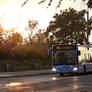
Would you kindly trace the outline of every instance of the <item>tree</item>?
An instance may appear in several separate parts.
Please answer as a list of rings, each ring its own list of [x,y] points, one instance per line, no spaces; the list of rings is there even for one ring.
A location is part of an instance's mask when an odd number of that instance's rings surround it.
[[[23,43],[23,38],[21,34],[17,32],[15,33],[11,34],[13,35],[8,36],[7,41],[15,44],[16,45],[22,45]]]
[[[37,44],[38,47],[44,47],[45,45],[45,35],[43,30],[39,29],[37,33],[35,33],[34,37],[33,35],[33,40],[35,44]]]
[[[92,30],[92,15],[89,20],[88,19],[87,23],[88,35],[90,35],[90,31]]]
[[[1,24],[0,25],[0,46],[2,44],[3,40],[4,40],[2,36],[3,36],[4,30]]]
[[[92,0],[89,0],[87,4],[89,8],[92,8]]]
[[[79,12],[75,10],[72,8],[68,9],[70,10],[61,11],[60,14],[56,14],[54,17],[54,21],[51,21],[49,25],[45,34],[50,38],[48,39],[52,39],[54,43],[61,43],[65,44],[77,42],[81,44],[82,44],[83,39],[84,40],[87,41],[87,37],[86,36],[87,32],[86,27],[86,21],[84,15],[86,12],[87,11],[83,10]]]
[[[34,20],[29,20],[28,23],[28,25],[26,29],[28,34],[28,40],[30,44],[32,43],[32,39],[34,32],[35,31],[38,24],[38,22]]]

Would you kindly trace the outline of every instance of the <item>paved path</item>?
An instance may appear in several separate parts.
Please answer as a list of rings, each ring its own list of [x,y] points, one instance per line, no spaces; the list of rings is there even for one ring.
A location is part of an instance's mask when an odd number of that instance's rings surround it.
[[[16,72],[0,72],[0,78],[4,78],[7,77],[5,78],[10,77],[17,77],[21,76],[19,77],[24,76],[31,76],[40,75],[51,74],[52,73],[51,70],[34,70],[30,71],[26,71]]]

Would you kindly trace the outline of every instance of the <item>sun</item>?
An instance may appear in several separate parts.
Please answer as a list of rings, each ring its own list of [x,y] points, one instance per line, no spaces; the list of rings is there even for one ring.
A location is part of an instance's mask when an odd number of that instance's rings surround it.
[[[27,25],[28,21],[27,17],[24,12],[23,12],[18,8],[14,8],[10,9],[11,10],[7,9],[9,10],[4,12],[5,16],[3,21],[2,22],[3,28],[9,30],[13,28],[17,29],[15,30],[21,33],[23,30],[24,32],[24,30]]]
[[[17,20],[18,19],[16,19],[9,17],[2,23],[4,28],[7,29],[16,28],[17,26],[17,22],[18,24]]]
[[[3,22],[2,23],[3,27],[6,29],[16,28],[20,30],[17,31],[24,31],[22,30],[26,28],[25,27],[29,24],[28,23],[29,20],[33,20],[38,21],[39,28],[46,29],[47,25],[48,26],[50,19],[51,21],[52,15],[50,15],[50,10],[49,12],[46,8],[38,7],[32,7],[34,8],[29,7],[25,7],[23,8],[19,7],[17,8],[15,7],[11,9],[8,8],[8,11],[5,11],[5,13],[6,17],[5,17]]]
[[[9,30],[10,29],[14,28],[14,29],[20,33],[26,32],[25,28],[28,26],[28,21],[30,20],[34,20],[38,22],[38,28],[41,29],[46,29],[49,24],[49,23],[53,17],[54,11],[53,13],[53,9],[49,8],[51,9],[47,9],[46,7],[43,7],[43,5],[39,5],[36,3],[35,2],[36,0],[32,2],[31,2],[30,1],[28,5],[25,5],[25,7],[21,7],[21,3],[20,5],[17,5],[17,1],[16,3],[15,0],[14,1],[14,2],[7,6],[4,6],[6,7],[2,10],[5,16],[2,16],[3,21],[1,22],[4,28]],[[30,6],[30,2],[31,4]],[[1,15],[1,11],[0,13]],[[21,1],[22,3],[22,0]]]

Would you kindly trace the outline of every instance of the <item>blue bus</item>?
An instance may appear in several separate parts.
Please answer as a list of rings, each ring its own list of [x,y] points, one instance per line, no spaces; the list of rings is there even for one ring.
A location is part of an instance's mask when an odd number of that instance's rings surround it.
[[[52,72],[56,73],[60,73],[58,74],[62,75],[66,73],[85,73],[91,71],[92,71],[92,47],[88,45],[63,45],[59,44],[57,45],[53,45],[52,47],[48,52],[49,55],[51,52],[52,60]]]

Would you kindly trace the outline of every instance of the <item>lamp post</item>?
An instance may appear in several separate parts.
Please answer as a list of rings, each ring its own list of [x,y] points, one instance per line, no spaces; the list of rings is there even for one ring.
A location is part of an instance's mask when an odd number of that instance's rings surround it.
[[[90,33],[89,30],[90,32],[89,27],[88,23],[87,24],[87,45],[89,42],[88,43],[89,33]],[[89,18],[89,7],[87,5],[87,22],[88,22]]]

